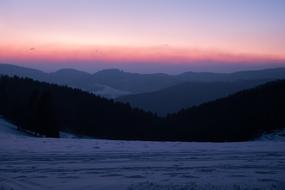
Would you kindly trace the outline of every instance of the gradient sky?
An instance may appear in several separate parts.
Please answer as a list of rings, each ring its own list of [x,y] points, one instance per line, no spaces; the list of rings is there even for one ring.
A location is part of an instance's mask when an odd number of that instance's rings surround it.
[[[151,72],[151,67],[160,68],[162,72],[170,72],[175,67],[183,69],[209,70],[217,70],[230,67],[239,69],[239,65],[245,66],[258,65],[263,67],[277,65],[285,65],[285,0],[0,0],[0,62],[28,65],[41,66],[45,65],[46,69],[59,65],[66,67],[84,68],[84,70],[117,67],[144,72]]]

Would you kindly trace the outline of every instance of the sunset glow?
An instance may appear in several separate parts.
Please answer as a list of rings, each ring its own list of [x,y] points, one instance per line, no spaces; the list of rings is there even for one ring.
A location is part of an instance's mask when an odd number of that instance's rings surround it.
[[[132,64],[137,62],[171,64],[190,64],[200,61],[209,61],[246,64],[263,62],[277,62],[283,65],[285,61],[285,27],[284,23],[285,15],[285,0],[254,0],[250,1],[246,0],[144,0],[140,1],[132,0],[32,0],[0,0],[0,62],[21,64],[28,61],[42,64],[46,62],[53,63],[73,61],[86,62],[93,65],[97,61],[104,61],[108,69],[108,63],[121,62]]]

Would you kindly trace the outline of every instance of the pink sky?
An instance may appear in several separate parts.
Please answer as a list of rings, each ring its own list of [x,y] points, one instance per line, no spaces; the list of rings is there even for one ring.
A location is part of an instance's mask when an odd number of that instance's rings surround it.
[[[36,64],[50,64],[65,63],[65,67],[69,67],[68,62],[73,62],[89,64],[91,69],[98,62],[104,62],[105,68],[114,67],[114,63],[126,63],[133,64],[140,63],[151,64],[156,63],[168,65],[195,64],[199,62],[217,62],[225,64],[252,64],[265,63],[283,66],[285,58],[285,27],[283,23],[285,18],[285,4],[283,0],[275,0],[269,1],[263,0],[241,1],[227,0],[159,0],[155,1],[149,0],[136,1],[128,0],[84,0],[80,1],[72,0],[0,0],[0,62],[23,64],[31,63]]]

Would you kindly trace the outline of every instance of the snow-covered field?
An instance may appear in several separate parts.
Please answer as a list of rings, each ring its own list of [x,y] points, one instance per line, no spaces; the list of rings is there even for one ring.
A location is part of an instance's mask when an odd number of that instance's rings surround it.
[[[0,190],[12,189],[17,190],[31,190],[52,189],[67,190],[78,189],[83,190],[87,189],[104,190],[165,190],[228,189],[238,190],[243,189],[285,189],[285,142],[265,141],[260,141],[240,143],[196,143],[162,142],[113,141],[105,140],[63,138],[59,139],[36,138],[24,135],[14,129],[12,125],[0,119]]]

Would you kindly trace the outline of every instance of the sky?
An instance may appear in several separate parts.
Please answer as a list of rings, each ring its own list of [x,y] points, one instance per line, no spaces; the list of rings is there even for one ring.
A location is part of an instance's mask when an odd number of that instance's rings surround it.
[[[71,67],[88,71],[115,67],[138,72],[181,72],[186,70],[209,71],[228,71],[241,69],[285,66],[285,0],[0,0],[0,62],[29,66],[50,70],[65,67]]]

